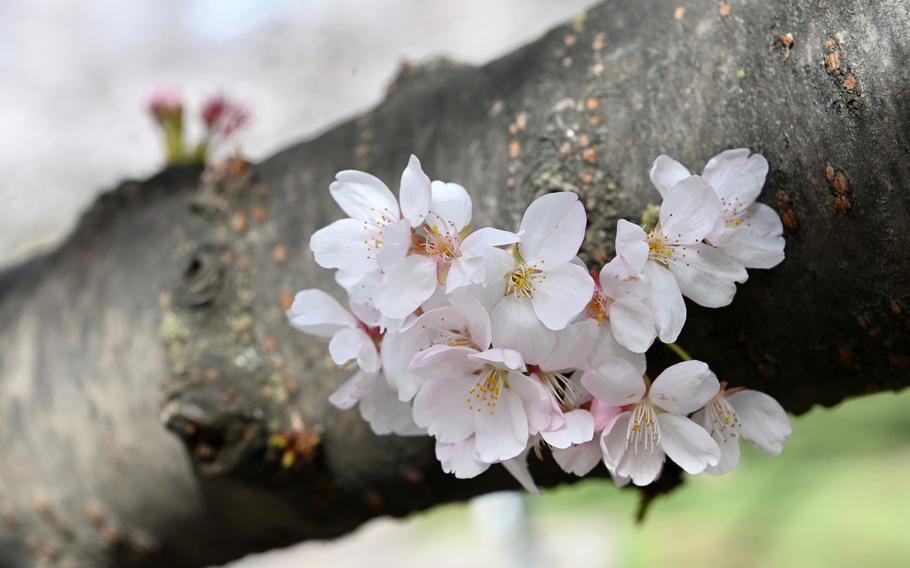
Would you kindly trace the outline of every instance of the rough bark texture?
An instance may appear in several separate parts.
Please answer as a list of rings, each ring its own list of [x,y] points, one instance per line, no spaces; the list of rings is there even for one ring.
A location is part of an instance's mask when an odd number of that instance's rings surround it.
[[[549,190],[577,191],[589,210],[589,231],[584,257],[593,264],[612,253],[613,227],[620,216],[635,219],[659,196],[646,179],[650,161],[663,151],[696,168],[722,149],[747,146],[766,155],[772,167],[761,200],[779,209],[786,228],[788,260],[772,271],[754,271],[729,308],[709,311],[692,306],[681,342],[696,357],[708,361],[722,379],[770,392],[792,412],[910,383],[910,66],[910,9],[905,1],[795,0],[784,2],[733,1],[726,16],[715,2],[607,2],[519,51],[479,69],[441,63],[403,76],[376,110],[246,170],[236,165],[211,172],[199,183],[199,171],[171,170],[142,183],[129,183],[102,197],[60,250],[0,274],[0,513],[0,563],[4,566],[202,566],[268,547],[346,533],[375,515],[397,515],[515,484],[498,467],[470,482],[442,475],[428,440],[373,436],[354,412],[335,412],[325,399],[347,374],[330,366],[324,344],[292,332],[281,313],[293,292],[306,286],[334,289],[331,274],[315,266],[306,245],[312,231],[341,215],[326,191],[335,171],[353,167],[369,170],[394,185],[411,151],[434,178],[462,182],[475,198],[475,224],[515,225],[528,202]],[[531,464],[543,485],[570,481],[547,461]],[[295,463],[285,468],[275,434],[291,442]],[[670,359],[658,345],[650,361],[658,368]]]

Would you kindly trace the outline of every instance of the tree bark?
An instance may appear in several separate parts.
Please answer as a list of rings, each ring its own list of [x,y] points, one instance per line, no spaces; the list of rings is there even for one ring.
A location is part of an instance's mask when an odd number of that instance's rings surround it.
[[[746,146],[767,156],[771,169],[761,200],[779,210],[786,229],[787,261],[771,271],[753,271],[729,308],[707,311],[691,304],[681,342],[695,357],[707,361],[723,380],[771,393],[792,413],[910,384],[910,68],[910,8],[905,1],[794,0],[772,3],[733,1],[726,16],[713,1],[674,3],[607,2],[512,54],[481,68],[439,63],[403,74],[377,109],[248,169],[235,161],[205,173],[171,169],[147,181],[127,183],[99,199],[60,249],[0,274],[0,514],[0,563],[4,566],[202,566],[303,539],[339,536],[377,515],[397,515],[515,485],[499,467],[469,482],[443,475],[427,438],[374,437],[355,412],[336,412],[326,399],[347,373],[332,367],[323,344],[292,331],[282,314],[293,292],[309,286],[335,290],[331,273],[314,265],[306,243],[314,230],[341,216],[326,190],[336,171],[353,167],[370,171],[394,186],[412,151],[433,178],[461,182],[474,198],[474,225],[514,226],[530,200],[554,189],[578,192],[590,219],[583,258],[594,266],[612,253],[615,222],[622,217],[637,220],[647,204],[660,200],[647,178],[651,160],[665,152],[694,167],[726,148]],[[531,469],[543,486],[572,481],[545,457]],[[655,369],[672,360],[669,351],[657,345],[648,356]],[[672,486],[679,476],[669,470],[664,483]]]

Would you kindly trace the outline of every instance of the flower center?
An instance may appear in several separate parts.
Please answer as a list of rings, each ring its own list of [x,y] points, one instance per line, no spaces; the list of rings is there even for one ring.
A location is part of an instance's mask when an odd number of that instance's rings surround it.
[[[427,230],[426,239],[423,244],[424,252],[429,256],[435,258],[438,262],[447,263],[455,259],[458,255],[458,251],[460,243],[460,239],[457,234],[448,232],[441,232],[438,227],[434,225]]]
[[[600,325],[601,325],[608,319],[609,307],[612,302],[612,300],[604,295],[600,288],[596,289],[592,298],[587,307],[587,314]]]
[[[649,249],[649,257],[659,263],[666,265],[673,254],[672,244],[668,242],[658,228],[650,232],[647,238]]]
[[[646,452],[653,455],[660,443],[660,428],[657,419],[657,412],[650,400],[646,398],[636,405],[629,423],[626,436],[626,450],[632,448],[636,456]]]
[[[557,400],[562,411],[566,412],[576,407],[577,394],[573,385],[569,378],[561,373],[553,373],[538,371],[535,374],[543,385]]]
[[[706,428],[713,437],[726,441],[737,437],[741,426],[741,422],[737,414],[724,395],[720,395],[714,397],[705,408]]]
[[[471,388],[468,389],[466,402],[468,403],[468,410],[481,413],[486,409],[490,415],[494,415],[496,405],[502,390],[505,386],[505,379],[506,371],[501,370],[487,365],[479,374],[478,379]]]
[[[532,278],[538,271],[532,268],[522,265],[507,276],[507,280],[506,295],[514,294],[518,298],[530,299],[533,295],[534,287]]]

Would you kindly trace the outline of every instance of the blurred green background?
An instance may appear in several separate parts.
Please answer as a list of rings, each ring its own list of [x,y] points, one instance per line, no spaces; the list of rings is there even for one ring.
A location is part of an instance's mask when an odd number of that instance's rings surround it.
[[[230,565],[234,568],[283,568],[287,566],[393,566],[397,568],[633,568],[653,566],[715,568],[826,568],[857,565],[879,568],[910,567],[910,388],[902,393],[883,393],[848,401],[832,409],[819,408],[792,420],[794,432],[780,457],[767,456],[745,444],[741,468],[725,477],[689,476],[678,490],[653,502],[643,525],[634,524],[640,498],[638,492],[614,487],[608,480],[590,480],[546,492],[540,497],[505,492],[439,508],[401,520],[378,518],[347,537],[335,541],[308,542],[289,549],[253,556]]]

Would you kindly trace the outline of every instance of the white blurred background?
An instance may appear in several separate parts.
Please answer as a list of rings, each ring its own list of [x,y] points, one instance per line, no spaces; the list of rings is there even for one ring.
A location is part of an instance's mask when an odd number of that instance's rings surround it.
[[[60,239],[98,192],[110,188],[126,177],[147,177],[162,166],[162,156],[156,131],[143,107],[150,89],[165,85],[179,90],[194,113],[206,96],[223,89],[251,106],[255,120],[239,137],[244,153],[257,160],[377,104],[402,60],[416,62],[439,54],[477,65],[507,52],[581,11],[594,0],[385,0],[381,2],[341,0],[0,0],[0,265],[8,264]]]

